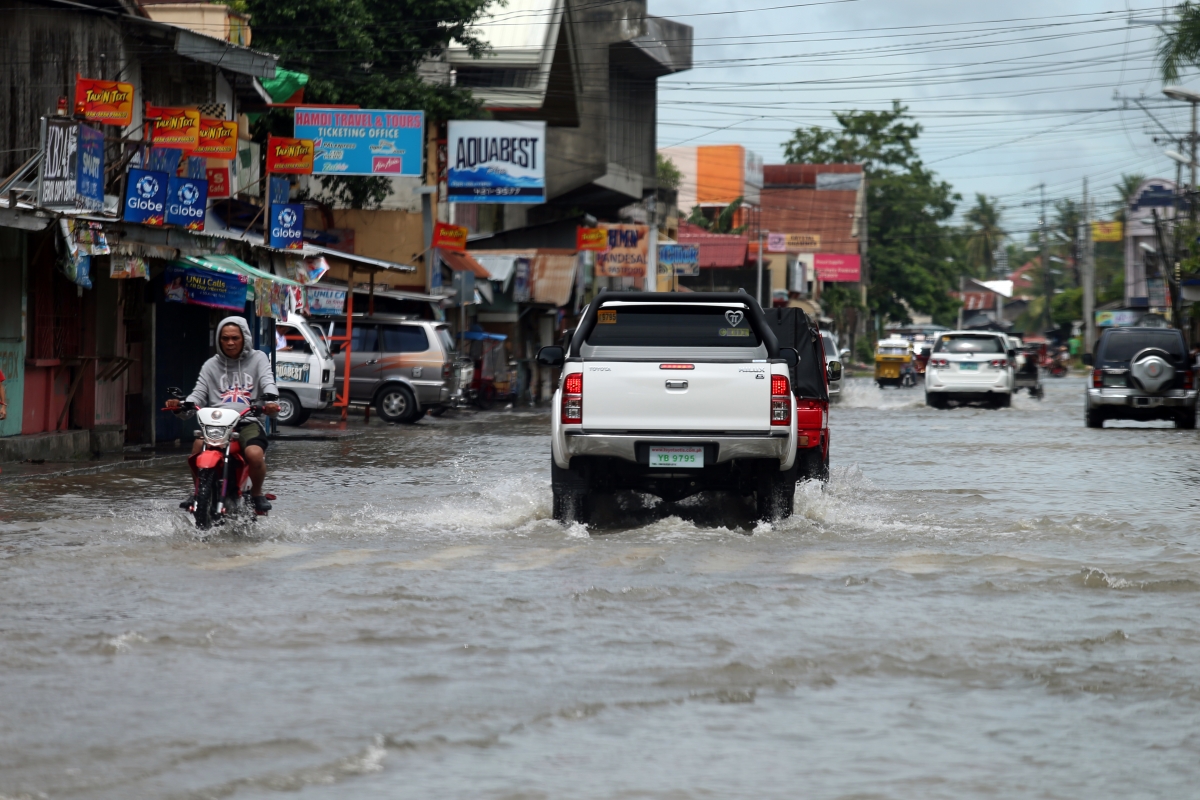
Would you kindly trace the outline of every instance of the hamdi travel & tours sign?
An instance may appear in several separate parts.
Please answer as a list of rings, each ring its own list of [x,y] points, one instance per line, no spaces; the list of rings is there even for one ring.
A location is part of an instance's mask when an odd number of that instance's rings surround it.
[[[448,201],[472,203],[519,203],[532,204],[545,202],[545,122],[536,121],[503,122],[493,121],[451,121],[448,128],[447,167]]]
[[[293,136],[313,141],[315,149],[313,175],[330,174],[364,176],[421,176],[424,127],[424,113],[420,111],[405,111],[360,109],[346,110],[322,108],[296,108]]]

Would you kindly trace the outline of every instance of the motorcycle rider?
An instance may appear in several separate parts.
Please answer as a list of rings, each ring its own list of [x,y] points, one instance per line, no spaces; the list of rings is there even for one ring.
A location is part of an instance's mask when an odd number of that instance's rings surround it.
[[[266,354],[252,348],[252,336],[247,322],[242,316],[228,316],[217,327],[218,351],[202,367],[195,387],[186,399],[199,407],[232,406],[237,410],[253,405],[261,398],[265,413],[273,417],[279,412],[278,391],[269,359]],[[265,513],[273,507],[263,494],[263,484],[266,474],[265,452],[268,444],[263,428],[255,418],[247,416],[238,428],[242,452],[248,467],[252,485],[251,501],[256,511]],[[205,445],[200,438],[193,445],[193,455],[200,453]],[[167,408],[179,408],[180,400],[167,400]]]

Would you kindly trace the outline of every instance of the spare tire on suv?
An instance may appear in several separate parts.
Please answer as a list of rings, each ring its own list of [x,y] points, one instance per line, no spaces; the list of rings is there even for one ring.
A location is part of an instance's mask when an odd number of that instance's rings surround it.
[[[1153,420],[1162,419],[1173,420],[1179,428],[1194,429],[1197,397],[1194,372],[1188,358],[1187,346],[1181,331],[1169,328],[1136,327],[1132,328],[1111,328],[1104,331],[1092,355],[1085,355],[1084,361],[1093,367],[1085,402],[1085,421],[1088,427],[1100,428],[1106,419]]]

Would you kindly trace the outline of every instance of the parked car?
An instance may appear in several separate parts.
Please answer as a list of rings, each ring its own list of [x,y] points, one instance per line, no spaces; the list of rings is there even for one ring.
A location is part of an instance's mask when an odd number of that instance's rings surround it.
[[[373,404],[381,418],[389,422],[413,423],[428,411],[441,409],[450,404],[454,390],[455,352],[453,340],[445,323],[411,318],[400,315],[364,315],[354,314],[351,328],[350,401]],[[336,387],[341,390],[345,372],[344,344],[334,340],[333,350],[336,367]],[[345,336],[345,319],[333,323],[333,337]]]
[[[830,375],[828,382],[828,393],[830,402],[837,402],[840,398],[843,386],[842,367],[842,355],[839,349],[837,337],[832,332],[825,330],[820,330],[820,336],[826,368]],[[836,371],[831,369],[834,362],[838,365]],[[836,380],[831,376],[836,372]]]
[[[277,333],[285,337],[285,348],[276,350],[275,378],[279,389],[280,412],[275,420],[282,425],[301,425],[308,419],[312,411],[324,409],[332,403],[335,397],[334,382],[335,365],[327,346],[323,332],[313,328],[302,316],[291,314],[287,322],[276,322]]]
[[[831,334],[819,330],[801,309],[794,308],[775,308],[764,311],[768,323],[775,334],[780,348],[789,347],[795,349],[798,355],[797,364],[790,369],[792,392],[795,397],[797,440],[796,473],[798,480],[818,479],[824,481],[829,480],[829,406],[833,396],[832,386],[842,384],[842,368],[836,349],[830,349]]]
[[[1131,328],[1110,328],[1104,331],[1096,345],[1094,354],[1084,354],[1083,362],[1093,367],[1090,384],[1086,390],[1085,421],[1089,428],[1101,428],[1105,420],[1116,419],[1146,420],[1163,419],[1173,420],[1178,428],[1193,429],[1196,423],[1197,393],[1194,374],[1183,335],[1176,329],[1135,327]]]
[[[952,331],[938,335],[928,365],[925,382],[925,399],[927,405],[943,409],[951,399],[961,402],[982,401],[994,407],[1009,407],[1014,389],[1014,364],[1017,352],[1008,348],[1007,336],[1000,333],[977,331]]]
[[[706,490],[728,491],[755,500],[760,518],[774,520],[791,515],[797,481],[797,406],[789,374],[800,356],[792,347],[781,347],[757,301],[743,290],[736,293],[601,292],[587,308],[567,347],[546,345],[537,354],[540,365],[563,368],[554,400],[551,435],[553,515],[559,521],[587,521],[595,494],[630,489],[674,502]]]

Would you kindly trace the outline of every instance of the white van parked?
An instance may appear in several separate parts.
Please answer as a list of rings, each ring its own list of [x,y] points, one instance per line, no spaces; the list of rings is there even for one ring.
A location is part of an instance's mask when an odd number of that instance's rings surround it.
[[[310,326],[301,315],[290,314],[287,322],[276,322],[276,331],[285,338],[285,347],[277,348],[275,374],[279,392],[280,412],[276,421],[283,425],[301,425],[307,420],[312,411],[327,408],[334,400],[335,366],[323,331]]]

